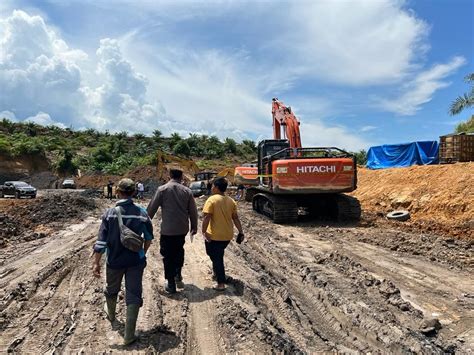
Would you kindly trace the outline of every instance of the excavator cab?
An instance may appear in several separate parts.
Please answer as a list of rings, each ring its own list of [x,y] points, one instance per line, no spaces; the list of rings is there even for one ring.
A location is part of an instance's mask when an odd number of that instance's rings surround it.
[[[194,175],[195,181],[210,181],[214,179],[218,174],[217,172],[209,171],[205,171],[203,172],[195,173]]]
[[[275,139],[273,140],[264,140],[259,142],[257,151],[258,155],[258,173],[260,185],[267,186],[271,185],[272,170],[272,166],[271,161],[278,157],[278,153],[282,152],[286,149],[290,148],[288,140],[284,139]]]

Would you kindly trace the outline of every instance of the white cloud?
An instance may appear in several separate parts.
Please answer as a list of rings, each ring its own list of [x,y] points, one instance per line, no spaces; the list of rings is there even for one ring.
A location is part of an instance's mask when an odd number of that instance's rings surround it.
[[[438,64],[429,69],[418,74],[413,80],[402,86],[400,96],[391,100],[385,99],[375,98],[376,105],[384,110],[405,116],[415,115],[422,107],[422,105],[432,100],[432,98],[436,91],[451,84],[444,80],[459,68],[467,62],[463,57],[454,57],[446,64]]]
[[[156,128],[159,118],[165,115],[164,107],[158,102],[150,103],[146,101],[146,95],[148,80],[134,69],[129,61],[124,59],[117,41],[112,39],[103,39],[97,52],[98,64],[97,74],[102,78],[103,84],[95,89],[84,87],[82,91],[87,99],[89,115],[87,117],[89,124],[102,129],[106,128],[112,131],[128,130],[134,132],[150,133]]]
[[[17,121],[16,117],[14,113],[10,111],[3,111],[1,112],[0,113],[0,119],[6,118],[7,119],[11,121],[15,122]]]
[[[406,9],[403,1],[395,0],[360,0],[358,1],[332,1],[292,2],[288,12],[283,14],[286,18],[275,27],[278,40],[273,41],[273,46],[289,56],[285,59],[302,75],[310,75],[334,83],[354,85],[383,84],[400,79],[413,70],[420,57],[427,49],[426,38],[430,27],[412,12]]]
[[[0,109],[4,109],[14,112],[19,119],[27,117],[47,108],[48,112],[64,120],[77,118],[79,114],[73,108],[81,96],[78,90],[81,84],[81,77],[80,62],[88,58],[84,52],[70,49],[66,44],[55,32],[48,28],[40,16],[31,16],[22,11],[15,10],[7,19],[0,19],[0,27],[4,29],[0,39],[0,84],[2,91],[0,98]]]
[[[362,149],[366,149],[372,144],[369,142],[356,136],[350,131],[347,128],[338,126],[328,126],[317,120],[310,122],[302,122],[301,127],[303,146],[310,147],[335,147],[352,151],[356,151]]]
[[[39,112],[34,116],[28,117],[25,121],[34,123],[45,126],[51,126],[53,125],[62,128],[66,128],[66,126],[62,123],[54,121],[49,115],[49,114],[43,112]]]
[[[137,45],[135,39],[131,37],[123,43],[125,53],[140,65],[150,79],[150,92],[159,97],[166,107],[166,117],[162,117],[160,122],[161,128],[166,135],[174,131],[179,133],[188,132],[217,135],[222,138],[228,136],[237,139],[248,138],[256,133],[266,131],[271,135],[271,102],[263,100],[259,91],[259,84],[258,77],[254,77],[244,68],[248,63],[244,53],[237,52],[230,56],[215,50],[195,51],[191,49],[184,50],[179,48],[161,47],[158,51],[155,47],[144,45]]]
[[[366,132],[371,131],[377,128],[377,127],[369,125],[365,126],[364,126],[359,130],[362,132]]]
[[[165,133],[178,132],[185,137],[190,132],[240,139],[259,136],[271,138],[271,97],[263,98],[262,93],[281,82],[284,88],[288,89],[286,77],[278,78],[279,71],[273,68],[260,72],[255,70],[250,57],[246,51],[235,51],[231,54],[215,50],[192,50],[188,48],[174,47],[159,48],[142,45],[132,36],[133,48],[126,51],[127,57],[140,64],[141,69],[148,68],[147,75],[151,80],[138,72],[122,52],[118,41],[111,39],[102,39],[96,54],[97,58],[95,80],[101,84],[95,88],[87,78],[92,75],[84,69],[90,66],[91,58],[79,50],[71,49],[58,33],[49,28],[40,16],[31,16],[22,11],[15,11],[3,21],[5,33],[0,39],[0,45],[3,53],[0,59],[0,82],[6,93],[0,100],[0,109],[11,111],[20,120],[27,118],[38,123],[72,125],[76,127],[91,127],[113,131],[127,130],[133,132],[151,133],[156,127]],[[311,108],[320,107],[321,115],[330,101],[312,98]],[[347,136],[342,127],[327,128],[326,133]],[[345,140],[345,146],[350,148],[361,143],[351,137]],[[131,54],[132,50],[154,65],[150,66]],[[324,126],[319,120],[317,126],[319,131],[324,131]],[[165,103],[167,111],[163,106],[156,98]],[[153,86],[148,89],[150,80]]]
[[[340,1],[320,0],[316,1],[289,1],[281,3],[274,7],[269,15],[267,2],[230,1],[224,2],[148,2],[139,9],[130,4],[124,3],[123,13],[139,11],[141,17],[148,18],[132,31],[145,37],[147,32],[156,31],[155,25],[166,31],[182,24],[186,28],[194,23],[197,31],[164,33],[177,46],[197,47],[202,43],[199,31],[202,27],[203,20],[207,21],[209,33],[204,33],[210,42],[214,39],[221,40],[220,35],[226,35],[230,42],[223,45],[249,49],[253,65],[269,74],[262,86],[268,90],[280,90],[290,89],[295,81],[305,78],[321,79],[331,83],[355,85],[382,84],[399,81],[419,67],[420,63],[429,47],[427,39],[430,29],[429,25],[415,14],[403,0],[366,0]],[[215,23],[220,24],[225,20],[230,26],[215,27]]]
[[[0,85],[2,92],[0,96],[0,110],[10,111],[18,120],[26,119],[38,123],[80,127],[85,126],[114,131],[125,130],[149,133],[155,128],[158,118],[164,114],[164,108],[157,102],[148,102],[145,97],[148,83],[147,79],[136,71],[128,61],[123,58],[117,42],[111,39],[102,39],[96,54],[98,59],[96,79],[103,84],[98,87],[90,87],[84,80],[83,72],[88,56],[80,50],[71,49],[61,37],[47,25],[40,16],[31,16],[23,11],[16,10],[5,19],[0,19]]]
[[[191,132],[229,136],[239,139],[260,136],[267,138],[271,137],[271,96],[277,95],[293,107],[310,131],[326,132],[327,144],[355,149],[365,144],[362,138],[351,136],[345,140],[330,137],[348,137],[349,130],[339,127],[329,127],[325,117],[335,117],[334,110],[347,117],[352,113],[347,96],[342,98],[348,86],[363,86],[368,92],[351,92],[352,96],[367,98],[374,88],[379,92],[386,87],[406,81],[409,76],[419,78],[403,89],[412,91],[414,97],[399,98],[390,102],[378,100],[378,110],[400,111],[402,106],[418,108],[440,88],[447,84],[444,75],[433,69],[420,73],[428,46],[426,42],[429,26],[412,12],[402,0],[324,1],[289,2],[279,6],[268,17],[268,3],[230,2],[219,3],[169,2],[148,2],[140,4],[124,1],[118,6],[104,2],[81,1],[95,20],[110,12],[113,16],[104,17],[101,28],[109,28],[113,34],[130,31],[120,39],[100,39],[99,35],[81,33],[81,41],[97,44],[96,55],[72,49],[63,39],[59,30],[55,30],[40,17],[16,11],[0,22],[0,84],[6,95],[0,95],[0,110],[12,111],[20,120],[45,111],[53,121],[60,121],[69,126],[149,133],[157,128],[167,134],[176,131],[184,135]],[[308,145],[319,142],[308,136]],[[320,90],[324,82],[332,84]],[[366,102],[359,102],[360,107],[367,107]],[[78,35],[69,33],[69,39]]]

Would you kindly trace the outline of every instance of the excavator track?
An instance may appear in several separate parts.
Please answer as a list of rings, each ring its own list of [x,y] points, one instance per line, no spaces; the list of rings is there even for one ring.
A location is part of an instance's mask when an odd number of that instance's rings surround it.
[[[291,199],[284,197],[277,196],[266,193],[259,193],[254,195],[252,201],[253,208],[256,212],[264,215],[272,219],[274,223],[282,224],[287,223],[293,223],[297,221],[298,217],[298,207],[297,202]]]
[[[336,216],[337,220],[342,221],[356,221],[360,220],[361,214],[361,206],[359,200],[351,196],[341,194],[334,196],[334,200],[336,207]]]

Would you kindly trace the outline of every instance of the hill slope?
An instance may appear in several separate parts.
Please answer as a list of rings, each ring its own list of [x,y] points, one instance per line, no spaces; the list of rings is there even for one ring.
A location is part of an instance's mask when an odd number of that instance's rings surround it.
[[[406,168],[398,168],[379,170],[360,169],[358,188],[354,194],[361,202],[364,211],[381,215],[397,209],[404,209],[411,212],[411,220],[406,224],[421,227],[427,230],[436,230],[441,229],[449,234],[461,237],[473,237],[474,219],[474,191],[472,187],[474,183],[474,162],[448,165],[414,166]]]

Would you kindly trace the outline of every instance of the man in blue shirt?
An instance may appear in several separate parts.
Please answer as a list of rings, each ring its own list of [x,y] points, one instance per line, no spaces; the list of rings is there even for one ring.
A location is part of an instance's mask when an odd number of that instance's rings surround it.
[[[117,301],[117,296],[120,290],[123,277],[125,276],[125,298],[127,307],[124,340],[125,345],[131,344],[136,340],[135,331],[139,310],[143,303],[142,294],[142,281],[144,269],[146,265],[146,253],[153,238],[153,230],[152,223],[145,209],[134,204],[132,198],[135,191],[135,183],[130,179],[122,179],[117,186],[117,192],[120,199],[116,204],[115,208],[108,209],[102,217],[102,223],[100,227],[98,238],[94,246],[94,254],[93,273],[95,277],[100,278],[101,268],[100,260],[103,253],[107,251],[106,274],[106,285],[105,290],[106,302],[104,309],[108,318],[112,323],[115,319],[115,313]],[[122,245],[120,237],[120,230],[116,208],[120,208],[123,224],[139,235],[144,236],[144,248],[136,252],[128,249]]]

